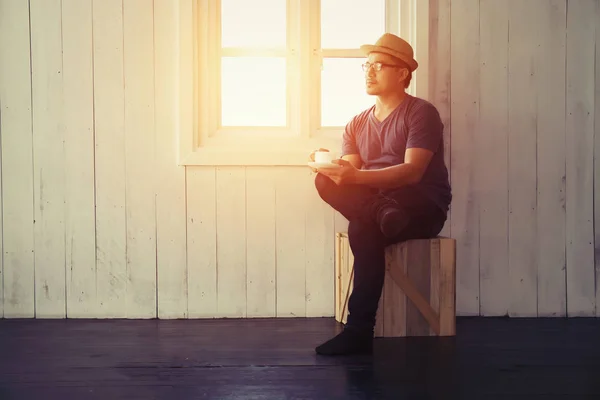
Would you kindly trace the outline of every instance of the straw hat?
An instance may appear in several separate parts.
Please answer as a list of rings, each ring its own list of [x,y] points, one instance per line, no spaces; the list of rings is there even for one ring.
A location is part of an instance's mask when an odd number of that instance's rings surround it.
[[[380,37],[374,45],[365,44],[359,48],[367,55],[372,52],[378,52],[385,53],[398,58],[406,63],[410,67],[411,72],[418,68],[418,64],[414,57],[413,49],[409,43],[394,34],[386,33]]]

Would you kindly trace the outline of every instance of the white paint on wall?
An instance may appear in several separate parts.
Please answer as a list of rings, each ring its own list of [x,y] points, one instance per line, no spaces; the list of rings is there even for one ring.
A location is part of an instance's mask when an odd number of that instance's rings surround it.
[[[305,167],[177,167],[178,98],[192,95],[178,86],[178,74],[189,73],[177,55],[178,9],[171,0],[140,1],[106,0],[19,1],[0,0],[0,125],[1,154],[0,317],[77,318],[125,317],[129,318],[300,317],[334,316],[334,232],[347,230],[347,221],[320,200],[313,186],[314,175]],[[446,124],[445,146],[455,195],[451,214],[443,233],[457,239],[457,310],[459,315],[555,316],[599,314],[600,272],[595,264],[597,199],[594,183],[600,111],[600,70],[599,63],[600,1],[587,0],[566,5],[566,0],[511,2],[430,0],[429,11],[436,20],[428,34],[431,45],[429,93]]]

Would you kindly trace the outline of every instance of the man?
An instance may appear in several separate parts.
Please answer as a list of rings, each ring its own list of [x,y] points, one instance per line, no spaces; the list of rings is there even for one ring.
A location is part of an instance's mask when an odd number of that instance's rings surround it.
[[[443,227],[452,198],[447,169],[444,163],[443,126],[438,111],[429,102],[405,93],[417,65],[411,45],[397,36],[386,33],[373,45],[364,45],[360,47],[368,58],[364,66],[367,93],[376,96],[375,105],[355,116],[346,126],[343,135],[341,159],[333,160],[339,167],[318,169],[315,184],[320,197],[349,220],[348,233],[350,246],[354,255],[354,278],[353,291],[349,300],[347,323],[341,333],[316,348],[317,354],[336,355],[371,352],[376,314],[385,276],[385,246],[410,239],[436,237]]]

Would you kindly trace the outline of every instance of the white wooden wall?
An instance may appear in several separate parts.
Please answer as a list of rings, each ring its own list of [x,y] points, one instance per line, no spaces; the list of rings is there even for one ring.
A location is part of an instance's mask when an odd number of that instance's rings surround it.
[[[312,187],[312,173],[305,167],[177,167],[176,162],[176,65],[177,16],[171,0],[0,0],[0,132],[1,144],[0,317],[77,318],[111,317],[154,318],[333,316],[334,232],[347,229],[345,220],[322,203]],[[600,249],[600,196],[593,196],[600,184],[600,107],[600,0],[541,0],[430,0],[431,22],[430,97],[439,109],[448,129],[446,143],[454,193],[452,212],[444,232],[458,240],[457,302],[459,315],[563,316],[600,315],[600,267],[595,264],[596,245]]]
[[[465,314],[537,316],[564,316],[600,315],[600,270],[595,261],[595,246],[600,247],[600,228],[594,232],[595,219],[600,217],[600,202],[594,203],[600,182],[595,160],[600,158],[600,3],[596,0],[526,0],[493,1],[454,0],[451,11],[451,53],[452,183],[455,192],[451,232],[458,240],[458,309]]]

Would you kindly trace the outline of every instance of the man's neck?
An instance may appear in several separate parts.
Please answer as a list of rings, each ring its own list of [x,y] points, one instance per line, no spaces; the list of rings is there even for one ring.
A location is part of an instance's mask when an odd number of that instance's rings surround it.
[[[403,91],[399,91],[401,92],[394,93],[384,96],[377,96],[375,106],[375,116],[381,121],[385,119],[395,109],[399,106],[406,97],[406,93]]]

